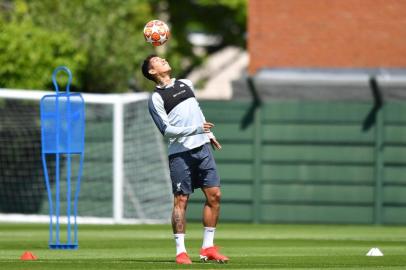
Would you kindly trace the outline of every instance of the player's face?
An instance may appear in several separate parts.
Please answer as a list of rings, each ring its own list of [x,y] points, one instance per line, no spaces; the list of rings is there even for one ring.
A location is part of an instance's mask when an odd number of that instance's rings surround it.
[[[169,64],[165,59],[158,57],[154,57],[150,59],[150,72],[157,74],[167,73],[167,72],[171,71],[171,68]]]

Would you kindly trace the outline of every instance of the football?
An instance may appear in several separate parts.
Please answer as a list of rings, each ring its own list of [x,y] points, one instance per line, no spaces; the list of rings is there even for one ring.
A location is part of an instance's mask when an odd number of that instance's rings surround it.
[[[151,21],[150,21],[145,25],[143,33],[144,33],[145,40],[155,46],[160,46],[166,42],[169,38],[170,35],[170,31],[168,26],[165,22],[158,20],[153,20]]]

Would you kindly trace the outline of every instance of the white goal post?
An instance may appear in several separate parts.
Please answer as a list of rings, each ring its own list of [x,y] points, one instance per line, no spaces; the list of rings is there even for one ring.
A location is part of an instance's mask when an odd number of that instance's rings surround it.
[[[86,125],[84,166],[78,205],[78,223],[116,224],[131,223],[168,223],[172,201],[171,187],[168,169],[165,145],[158,131],[151,121],[147,107],[148,93],[128,93],[124,94],[82,94],[86,105]],[[38,158],[38,138],[33,142],[33,137],[38,137],[39,119],[39,101],[45,95],[53,94],[55,92],[26,90],[0,89],[0,109],[9,113],[0,115],[0,140],[8,145],[4,150],[0,160],[0,168],[17,168],[8,170],[7,176],[0,175],[0,186],[3,190],[3,198],[0,202],[0,222],[48,222],[45,183],[37,179],[43,176],[41,167],[34,177],[31,166],[27,164]],[[28,145],[24,151],[17,149],[20,145]],[[36,184],[28,185],[32,180]],[[36,206],[30,208],[30,203]]]

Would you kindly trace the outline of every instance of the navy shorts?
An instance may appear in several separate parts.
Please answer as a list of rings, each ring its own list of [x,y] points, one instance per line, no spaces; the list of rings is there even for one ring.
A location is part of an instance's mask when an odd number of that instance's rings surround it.
[[[220,186],[220,179],[218,175],[214,158],[211,150],[209,144],[205,144],[201,146],[188,151],[183,152],[170,155],[169,158],[169,166],[172,183],[172,189],[174,194],[192,194],[196,188],[216,187]]]

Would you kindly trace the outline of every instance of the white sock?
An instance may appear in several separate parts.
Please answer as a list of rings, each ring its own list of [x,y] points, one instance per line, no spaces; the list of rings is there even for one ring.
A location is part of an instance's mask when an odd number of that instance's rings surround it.
[[[174,234],[174,238],[176,243],[176,255],[179,255],[181,253],[186,252],[185,246],[184,242],[185,234],[180,233],[178,234]]]
[[[216,228],[214,227],[204,227],[204,236],[203,241],[202,248],[206,248],[214,246],[213,242],[214,240],[214,235]]]

